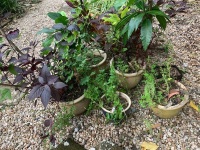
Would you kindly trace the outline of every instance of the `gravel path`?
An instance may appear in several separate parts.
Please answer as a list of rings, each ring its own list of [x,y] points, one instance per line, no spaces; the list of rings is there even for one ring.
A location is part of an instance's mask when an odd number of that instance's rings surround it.
[[[87,149],[94,147],[103,140],[108,140],[118,144],[128,150],[132,150],[134,144],[140,150],[140,143],[144,141],[150,141],[156,143],[159,147],[160,150],[200,150],[200,114],[187,105],[181,114],[172,119],[160,119],[152,114],[151,110],[140,108],[138,102],[138,96],[141,93],[134,93],[135,89],[128,93],[133,102],[132,108],[136,111],[128,116],[128,119],[118,126],[111,124],[106,124],[105,119],[99,110],[96,110],[87,116],[85,114],[72,119],[72,124],[65,129],[56,134],[59,142],[65,140],[70,132],[78,143],[82,144]],[[172,24],[167,27],[166,35],[173,46],[172,56],[179,67],[183,68],[188,71],[184,76],[183,84],[189,89],[190,99],[199,104],[200,102],[200,46],[200,17],[199,13],[200,3],[194,0],[193,4],[189,4],[190,8],[187,9],[187,13],[179,13],[172,20]],[[42,124],[45,119],[51,117],[53,113],[57,111],[56,104],[48,105],[48,110],[44,110],[40,102],[36,108],[27,100],[23,100],[16,106],[10,107],[6,107],[0,111],[0,149],[28,149],[32,150],[39,149],[49,149],[49,141],[42,142],[40,135],[42,135],[44,131]],[[50,11],[57,11],[64,5],[65,5],[63,1],[51,0],[43,0],[24,17],[17,20],[11,27],[18,28],[22,32],[20,37],[16,42],[21,48],[28,44],[29,40],[35,38],[36,32],[44,27],[53,25],[46,15]],[[148,130],[148,124],[154,124],[158,126],[154,129]],[[136,90],[142,88],[142,84],[139,84]]]

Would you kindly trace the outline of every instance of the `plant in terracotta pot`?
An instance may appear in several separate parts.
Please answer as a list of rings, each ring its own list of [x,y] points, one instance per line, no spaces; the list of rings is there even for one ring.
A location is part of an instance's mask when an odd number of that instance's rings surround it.
[[[171,70],[171,66],[167,62],[166,67],[161,67],[161,69],[159,73],[156,71],[159,71],[155,69],[155,66],[152,67],[150,72],[146,71],[144,75],[145,77],[145,83],[144,92],[142,96],[140,101],[140,105],[143,107],[149,107],[153,110],[154,114],[160,117],[161,118],[171,118],[177,115],[182,109],[189,100],[188,99],[189,97],[187,89],[184,85],[176,80],[174,80],[172,75],[170,71]],[[160,73],[161,73],[162,77],[158,79],[157,78]]]

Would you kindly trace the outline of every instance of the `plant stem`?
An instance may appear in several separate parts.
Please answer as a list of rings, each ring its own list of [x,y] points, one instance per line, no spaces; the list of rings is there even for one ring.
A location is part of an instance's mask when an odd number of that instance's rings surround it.
[[[23,54],[19,49],[12,41],[8,39],[5,33],[2,28],[0,28],[0,32],[3,36],[8,42],[11,47],[20,54],[23,55]]]
[[[1,83],[0,82],[0,86],[4,86],[13,87],[22,87],[19,85],[9,84]],[[24,88],[28,88],[30,87],[26,87]]]

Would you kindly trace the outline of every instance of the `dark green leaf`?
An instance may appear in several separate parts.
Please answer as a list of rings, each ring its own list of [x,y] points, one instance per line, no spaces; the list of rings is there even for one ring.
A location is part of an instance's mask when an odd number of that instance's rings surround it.
[[[168,19],[170,18],[165,14],[165,13],[160,10],[151,10],[146,13],[157,16],[162,16]]]
[[[127,24],[131,18],[137,15],[137,13],[133,13],[133,14],[126,15],[125,17],[121,19],[121,21],[117,24],[115,29],[118,30]]]
[[[166,21],[165,17],[160,16],[156,16],[157,19],[159,23],[161,28],[164,30],[166,29],[167,22]]]
[[[122,30],[120,35],[122,36],[123,35],[128,31],[128,23],[127,23]]]
[[[143,18],[144,14],[145,13],[142,13],[136,16],[136,17],[131,19],[129,23],[128,32],[128,40],[133,32],[134,30],[135,32],[138,28]]]
[[[127,6],[130,6],[134,4],[136,0],[129,0],[127,4]]]
[[[54,12],[50,12],[47,14],[51,19],[55,20],[62,16],[60,13]]]
[[[128,40],[128,32],[126,32],[124,37],[123,38],[123,43],[125,46]]]
[[[143,21],[141,28],[141,33],[140,37],[142,41],[142,43],[144,50],[147,50],[148,46],[150,43],[152,36],[152,24],[150,20],[148,19],[147,19]]]
[[[49,36],[51,37],[47,37],[45,41],[44,41],[42,45],[44,46],[42,47],[50,47],[50,46],[54,39],[54,36]]]
[[[143,0],[140,0],[135,3],[135,4],[139,9],[144,10],[145,9],[144,2]]]
[[[15,66],[12,64],[10,64],[8,68],[9,72],[15,75],[17,75],[17,71],[15,70]]]
[[[62,23],[64,25],[68,25],[68,18],[64,16],[61,16],[55,20],[55,23]]]
[[[0,89],[0,101],[6,100],[7,99],[11,99],[12,97],[11,98],[11,93],[10,89],[6,88],[2,88],[4,89]]]

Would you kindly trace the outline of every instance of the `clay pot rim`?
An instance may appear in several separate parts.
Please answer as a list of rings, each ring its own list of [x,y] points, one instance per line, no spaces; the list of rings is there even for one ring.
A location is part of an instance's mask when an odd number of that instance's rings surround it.
[[[124,97],[122,98],[126,99],[127,103],[128,101],[128,105],[125,109],[124,108],[122,112],[126,112],[130,107],[131,105],[131,101],[130,97],[126,94],[122,92],[117,91],[116,93],[120,95],[118,96]],[[112,114],[112,112],[106,109],[102,106],[101,108],[106,112]],[[106,96],[104,95],[101,97],[101,99]]]
[[[120,72],[114,68],[116,73],[119,75],[127,77],[131,77],[141,75],[144,71],[146,68],[146,64],[145,62],[142,68],[142,69],[137,72],[133,73],[124,73]],[[113,57],[110,61],[110,67],[113,63],[114,59]]]
[[[60,103],[66,103],[68,105],[73,105],[79,102],[85,98],[84,94],[74,100],[66,102],[64,101],[60,101]]]
[[[184,99],[185,100],[181,101],[182,102],[176,105],[172,106],[171,106],[167,108],[164,106],[158,104],[158,105],[155,106],[158,108],[164,110],[174,110],[182,107],[187,103],[189,102],[189,94],[187,88],[181,83],[175,80],[174,82],[182,89],[184,89],[186,91],[184,95]]]
[[[103,60],[97,64],[95,65],[91,65],[91,68],[99,67],[100,66],[105,62],[107,58],[107,54],[102,50],[92,50],[93,54],[97,56],[102,56],[103,58]]]

